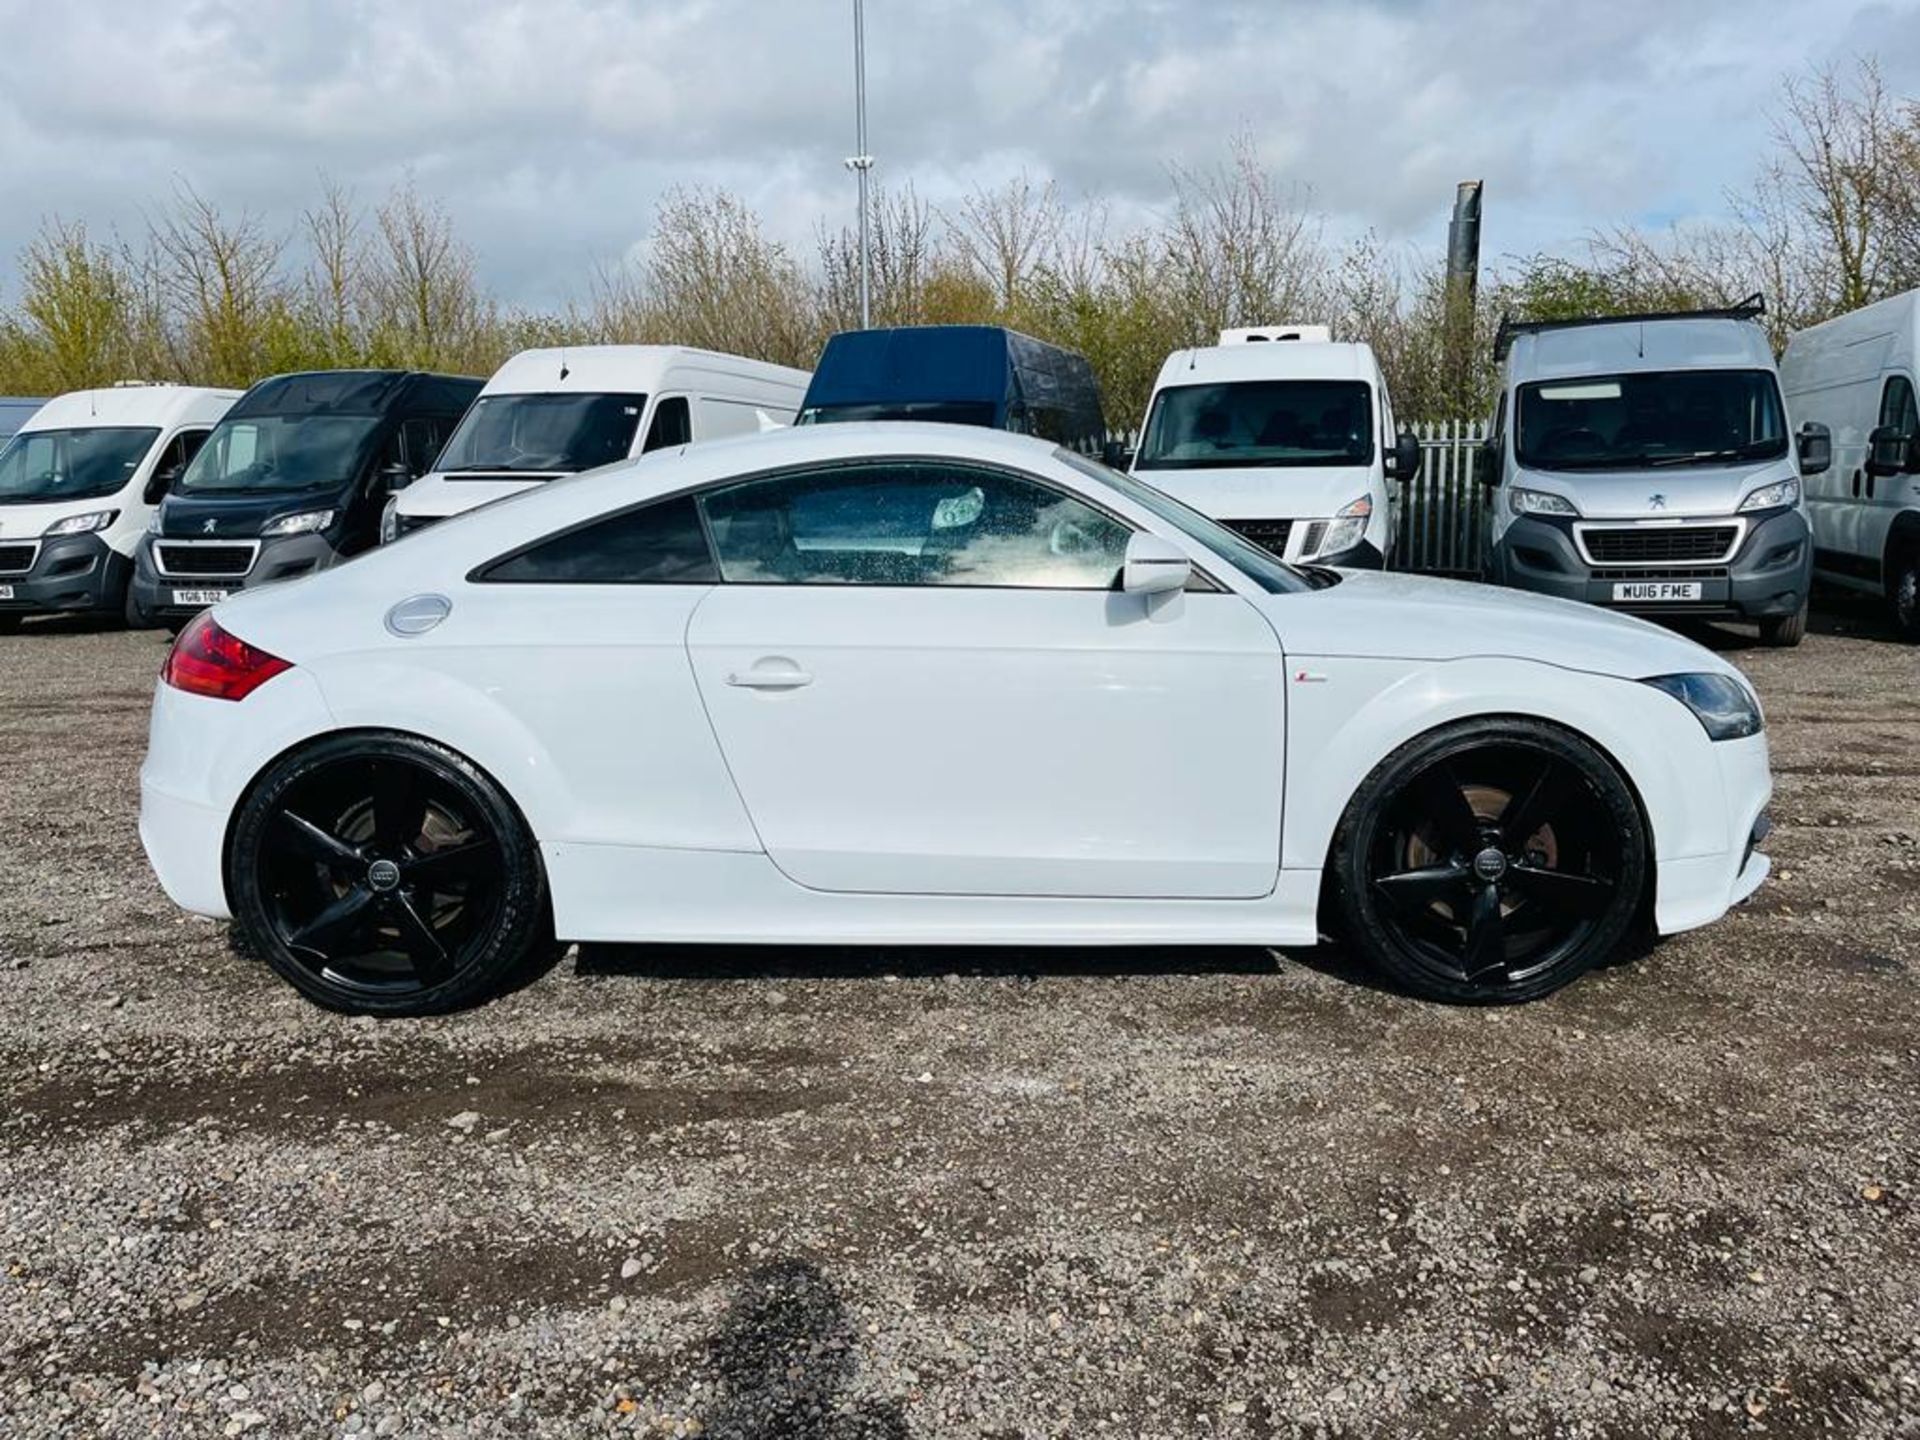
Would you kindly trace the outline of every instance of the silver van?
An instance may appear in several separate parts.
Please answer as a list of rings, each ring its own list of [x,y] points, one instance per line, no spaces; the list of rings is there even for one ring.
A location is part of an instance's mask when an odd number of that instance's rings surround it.
[[[1765,310],[1759,297],[1726,309],[1502,324],[1495,344],[1503,378],[1492,427],[1478,460],[1479,479],[1488,489],[1487,578],[1498,583],[1653,616],[1755,621],[1766,645],[1796,646],[1804,635],[1813,554],[1800,479],[1830,465],[1830,441],[1818,432],[1792,437],[1768,339],[1756,319]]]

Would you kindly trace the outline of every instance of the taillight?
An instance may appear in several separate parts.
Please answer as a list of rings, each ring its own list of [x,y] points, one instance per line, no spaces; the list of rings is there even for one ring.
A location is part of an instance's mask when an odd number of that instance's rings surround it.
[[[161,672],[162,681],[189,693],[235,701],[241,700],[263,683],[291,667],[291,663],[236,638],[215,622],[210,612],[203,612],[188,624],[176,638]]]

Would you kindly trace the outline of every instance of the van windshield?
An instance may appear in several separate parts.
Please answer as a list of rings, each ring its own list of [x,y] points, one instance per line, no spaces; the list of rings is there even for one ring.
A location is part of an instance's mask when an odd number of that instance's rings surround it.
[[[0,504],[29,503],[96,498],[115,494],[131,479],[160,433],[156,428],[114,427],[37,430],[15,435],[0,451]]]
[[[894,420],[960,424],[994,428],[996,423],[996,406],[988,401],[926,401],[922,402],[891,402],[810,407],[802,412],[797,423],[802,424]]]
[[[1139,469],[1191,469],[1254,466],[1269,467],[1366,465],[1373,461],[1374,433],[1371,387],[1364,381],[1250,380],[1168,387],[1156,394],[1135,465]]]
[[[1563,378],[1520,386],[1514,452],[1520,466],[1548,470],[1629,470],[1729,463],[1776,458],[1787,454],[1785,424],[1775,377],[1766,370],[1682,370]]]
[[[222,420],[174,487],[177,492],[305,491],[341,489],[361,473],[382,421],[380,416],[365,415],[309,414],[284,416],[256,415]]]
[[[521,473],[569,474],[609,464],[629,456],[646,401],[645,394],[568,392],[482,395],[470,407],[434,467],[442,474]]]

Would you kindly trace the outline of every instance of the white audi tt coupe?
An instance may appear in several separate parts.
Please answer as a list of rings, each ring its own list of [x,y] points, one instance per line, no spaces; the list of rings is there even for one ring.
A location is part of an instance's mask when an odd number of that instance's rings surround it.
[[[1609,955],[1634,928],[1674,932],[1712,921],[1761,883],[1770,773],[1759,705],[1737,671],[1700,647],[1646,623],[1519,592],[1402,576],[1292,568],[1148,486],[1036,440],[972,428],[892,423],[801,428],[655,455],[538,488],[311,578],[236,595],[180,634],[158,686],[142,783],[141,836],[167,893],[190,911],[235,919],[241,939],[305,994],[331,1008],[385,1015],[445,1010],[481,998],[517,967],[568,941],[1077,945],[1216,943],[1305,946],[1335,934],[1405,989],[1449,1001],[1504,1002],[1543,996]]]

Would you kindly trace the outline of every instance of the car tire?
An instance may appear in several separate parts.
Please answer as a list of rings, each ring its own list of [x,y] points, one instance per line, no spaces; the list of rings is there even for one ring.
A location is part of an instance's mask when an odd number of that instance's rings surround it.
[[[1792,615],[1761,618],[1759,622],[1759,634],[1762,645],[1771,648],[1792,648],[1798,646],[1805,637],[1808,617],[1808,602],[1803,600],[1798,610]]]
[[[18,613],[0,613],[0,635],[16,633],[21,627],[24,617]]]
[[[151,617],[140,604],[135,587],[130,581],[124,593],[122,608],[122,617],[127,628],[136,630],[152,628],[154,623]]]
[[[1888,565],[1888,598],[1893,626],[1900,638],[1910,643],[1920,643],[1920,543],[1909,542],[1893,552]]]
[[[226,864],[228,893],[243,952],[258,955],[311,1001],[342,1013],[378,1016],[427,1015],[463,1008],[496,993],[522,966],[553,952],[551,914],[537,844],[515,805],[489,776],[455,751],[422,738],[382,732],[352,732],[325,738],[275,760],[251,787],[233,821]]]
[[[1615,953],[1641,916],[1648,868],[1647,828],[1633,792],[1610,759],[1584,738],[1559,726],[1523,718],[1489,718],[1448,726],[1408,741],[1380,762],[1353,795],[1332,840],[1331,895],[1342,936],[1399,989],[1445,1003],[1479,1005],[1520,1003],[1551,994]]]

